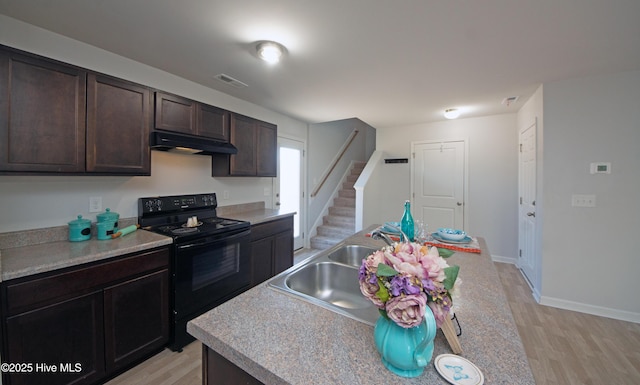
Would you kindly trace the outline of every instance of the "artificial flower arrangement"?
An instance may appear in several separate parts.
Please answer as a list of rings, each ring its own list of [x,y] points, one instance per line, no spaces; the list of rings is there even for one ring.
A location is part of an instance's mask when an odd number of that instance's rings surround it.
[[[426,305],[432,309],[438,329],[447,317],[453,304],[452,300],[459,270],[458,266],[449,266],[445,260],[440,256],[437,248],[413,243],[395,243],[394,245],[385,247],[373,253],[363,260],[359,273],[359,279],[361,292],[378,307],[382,315],[387,317],[403,328],[411,328],[421,324],[425,315]]]

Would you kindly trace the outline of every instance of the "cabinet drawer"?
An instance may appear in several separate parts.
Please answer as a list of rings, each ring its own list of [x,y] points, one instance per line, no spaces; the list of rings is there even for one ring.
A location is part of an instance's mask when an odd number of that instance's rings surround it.
[[[283,218],[258,224],[251,226],[251,241],[256,240],[275,235],[275,234],[293,229],[293,216]]]
[[[145,253],[82,267],[78,267],[58,272],[46,273],[40,276],[33,276],[18,280],[14,283],[8,282],[5,287],[7,316],[9,316],[50,304],[54,302],[75,296],[100,288],[126,278],[158,269],[165,268],[169,265],[169,250],[165,248],[150,251]]]

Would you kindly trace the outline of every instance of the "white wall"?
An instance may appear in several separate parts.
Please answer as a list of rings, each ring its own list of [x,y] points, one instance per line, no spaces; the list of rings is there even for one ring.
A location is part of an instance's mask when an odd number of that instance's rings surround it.
[[[542,284],[543,303],[640,322],[640,278],[640,258],[638,254],[637,239],[640,229],[640,201],[638,197],[640,189],[640,70],[609,75],[561,81],[544,84],[544,220],[542,248],[543,261]],[[571,194],[596,194],[596,208],[571,207]],[[590,175],[589,169],[590,162],[612,162],[611,175]]]
[[[137,198],[145,196],[217,192],[220,205],[265,201],[267,207],[271,207],[272,178],[211,178],[211,157],[171,154],[152,151],[152,177],[31,176],[0,176],[0,232],[4,232],[64,225],[80,214],[95,221],[95,213],[88,214],[88,197],[103,196],[103,208],[108,207],[126,217],[137,217]],[[307,140],[307,124],[156,69],[105,51],[24,23],[0,14],[0,44],[13,47],[180,95],[279,125],[278,133]],[[224,201],[221,194],[225,190],[230,192],[230,199]],[[264,196],[265,187],[270,195]]]
[[[462,119],[401,127],[377,129],[377,149],[386,152],[389,158],[408,158],[411,163],[411,143],[430,140],[450,140],[467,139],[469,159],[468,164],[469,196],[465,198],[468,211],[468,232],[473,236],[484,237],[493,256],[497,258],[516,258],[517,252],[517,122],[515,113],[485,117]],[[403,202],[410,197],[410,164],[382,164],[386,188],[380,199],[381,212],[377,222],[400,220],[403,212]]]
[[[309,125],[308,172],[309,194],[311,194],[320,183],[327,172],[331,171],[331,173],[316,195],[309,198],[308,223],[307,234],[314,233],[313,227],[315,220],[324,215],[324,210],[345,173],[353,161],[367,161],[375,148],[375,129],[357,118],[351,118],[342,120]],[[331,167],[338,158],[341,151],[354,130],[358,130],[358,133],[332,171]]]

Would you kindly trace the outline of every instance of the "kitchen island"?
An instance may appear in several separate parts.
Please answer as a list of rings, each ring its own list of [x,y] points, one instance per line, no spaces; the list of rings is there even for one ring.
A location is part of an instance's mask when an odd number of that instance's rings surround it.
[[[240,369],[260,382],[267,384],[374,384],[379,383],[428,384],[447,383],[436,371],[432,360],[421,376],[411,379],[404,379],[393,374],[383,366],[373,341],[373,327],[314,305],[297,297],[285,294],[271,287],[265,282],[189,322],[187,330],[203,343],[203,355],[204,377],[209,373],[208,384],[225,383],[224,374],[207,371],[207,357],[226,362],[232,367]],[[460,295],[455,304],[455,311],[463,333],[459,338],[463,351],[461,355],[476,364],[484,374],[486,384],[535,384],[534,380],[513,318],[497,273],[484,240],[480,239],[481,254],[456,252],[447,263],[460,265]],[[378,248],[384,246],[382,242],[370,239],[364,231],[345,240],[343,244],[356,244]],[[443,334],[439,331],[435,341],[434,356],[452,352]]]

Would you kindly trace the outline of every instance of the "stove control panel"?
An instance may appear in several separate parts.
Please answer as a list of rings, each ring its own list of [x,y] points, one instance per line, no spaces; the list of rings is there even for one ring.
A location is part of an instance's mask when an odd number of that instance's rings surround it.
[[[139,215],[155,213],[174,213],[187,210],[213,208],[217,208],[217,199],[215,193],[210,193],[208,194],[182,195],[176,196],[153,197],[139,198],[138,207],[138,211]]]

